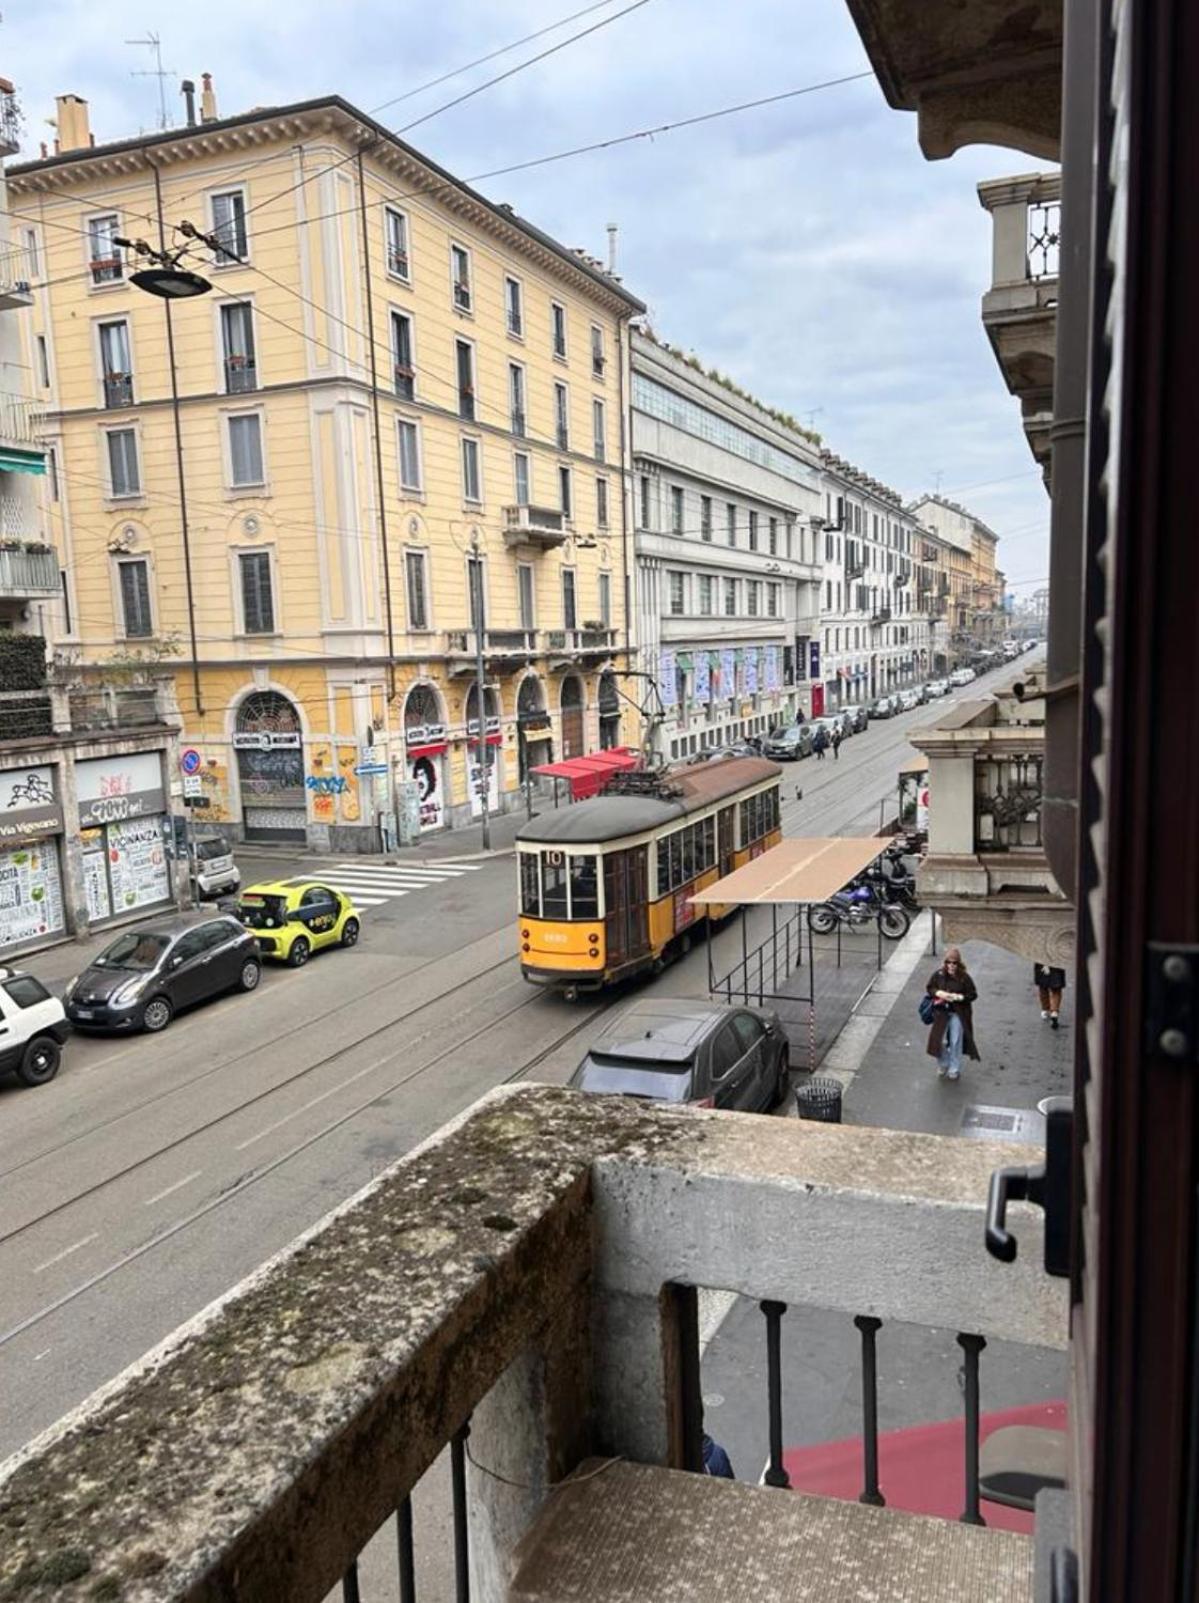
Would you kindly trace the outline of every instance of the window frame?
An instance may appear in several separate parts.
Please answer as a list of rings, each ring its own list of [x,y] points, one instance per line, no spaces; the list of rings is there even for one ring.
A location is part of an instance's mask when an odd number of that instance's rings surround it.
[[[598,528],[606,529],[610,527],[610,482],[607,476],[597,475],[595,482],[596,492],[596,522]]]
[[[700,539],[706,543],[711,543],[713,539],[713,520],[712,516],[713,504],[713,499],[710,495],[700,494]]]
[[[415,320],[411,312],[400,307],[388,306],[388,340],[392,370],[392,389],[398,400],[417,401],[417,362],[415,350],[416,341]],[[398,325],[406,328],[406,335],[408,362],[403,364],[398,361],[396,335]],[[406,366],[409,370],[406,392],[399,387],[400,369]]]
[[[508,407],[510,431],[515,438],[526,439],[529,433],[528,392],[528,377],[526,364],[522,361],[508,360]],[[517,387],[519,388],[521,405],[518,409],[515,404]],[[519,414],[519,427],[517,422]]]
[[[700,616],[707,617],[713,616],[714,596],[713,575],[701,572],[698,576],[698,612]]]
[[[478,422],[478,366],[476,341],[455,333],[454,345],[455,373],[454,381],[457,401],[457,414],[460,420],[473,423]],[[462,384],[460,354],[463,349],[469,353],[470,381],[465,392],[469,399],[470,412],[463,412],[464,388]]]
[[[274,548],[270,546],[237,547],[231,553],[237,578],[236,591],[236,614],[239,635],[249,639],[276,638],[282,633],[278,600],[277,564]],[[248,558],[265,558],[270,601],[271,629],[251,629],[246,606],[245,575],[245,563]]]
[[[116,600],[116,616],[120,621],[119,639],[138,640],[153,639],[157,632],[157,618],[155,590],[150,556],[127,555],[118,557],[112,562]],[[145,631],[129,632],[125,592],[122,573],[125,568],[141,567],[145,571],[146,605],[148,617],[148,627]]]
[[[738,599],[737,588],[737,580],[735,576],[724,575],[723,580],[721,602],[722,600],[722,610],[721,615],[727,617],[735,617],[739,615],[737,608]]]
[[[134,378],[137,368],[133,344],[132,318],[126,311],[110,315],[104,314],[93,319],[92,324],[97,381],[98,404],[100,409],[109,412],[124,410],[135,405]],[[128,378],[129,383],[129,400],[109,405],[106,381],[104,330],[119,327],[123,327],[128,366],[127,371],[113,370],[115,376]],[[45,336],[38,334],[37,339],[45,346]]]
[[[522,561],[516,564],[518,613],[521,629],[532,633],[536,628],[537,607],[536,600],[536,571],[534,563]],[[527,585],[529,607],[525,607],[525,591]]]
[[[411,229],[409,214],[404,210],[387,202],[383,204],[383,228],[385,271],[387,279],[410,287],[412,283],[412,262]],[[403,238],[404,271],[393,266],[392,258],[393,246],[391,224],[393,218],[400,222]]]
[[[667,597],[668,615],[672,617],[686,617],[687,588],[685,571],[671,568],[668,572],[668,592]]]
[[[737,503],[726,501],[726,538],[728,547],[735,549],[737,544]]]
[[[508,337],[524,343],[525,339],[525,317],[524,284],[522,279],[511,273],[506,273],[504,277],[504,309],[505,327]],[[514,305],[511,293],[512,288],[516,290],[515,305],[517,327],[512,327],[512,316]]]
[[[551,353],[554,360],[569,363],[569,339],[567,309],[564,303],[551,299],[550,308]],[[562,338],[561,349],[558,348],[558,313],[561,313],[561,332]]]
[[[567,632],[578,629],[578,573],[575,567],[564,564],[560,569],[560,591],[562,606],[563,627]],[[570,605],[566,604],[569,592]]]
[[[570,414],[571,410],[569,385],[566,381],[555,378],[553,382],[553,403],[554,433],[557,449],[561,451],[570,451]]]
[[[114,209],[90,213],[85,217],[82,232],[89,292],[106,291],[125,282],[125,262],[119,247],[115,247],[115,256],[98,257],[93,254],[93,224],[111,219],[112,226],[107,235],[110,244],[114,237],[123,235],[120,210]],[[94,276],[96,264],[106,262],[116,265],[113,277],[98,279]]]
[[[431,631],[433,626],[432,596],[429,581],[430,565],[428,552],[424,547],[405,545],[403,549],[403,571],[405,602],[405,616],[409,633],[426,633]],[[413,604],[412,567],[414,562],[420,568],[424,619],[423,623],[415,621]]]
[[[460,437],[461,486],[464,505],[475,507],[484,505],[482,440],[480,436],[463,433]],[[468,492],[468,476],[467,469],[468,447],[473,447],[474,456],[477,496],[473,498]]]
[[[590,324],[591,371],[592,379],[597,382],[606,382],[607,359],[605,333],[602,325],[595,323]]]
[[[608,629],[612,628],[612,576],[609,569],[600,569],[597,576],[598,615],[603,628]]]
[[[606,448],[606,434],[607,418],[605,400],[599,397],[592,397],[593,438],[593,458],[599,463],[607,464]]]
[[[218,358],[218,388],[221,395],[236,396],[252,393],[262,388],[262,374],[256,333],[255,300],[253,294],[227,296],[213,304]],[[249,342],[249,360],[252,366],[253,384],[249,389],[234,390],[229,387],[231,359],[239,354],[227,348],[226,338],[227,314],[236,309],[245,308],[248,312]]]
[[[685,532],[685,491],[683,486],[672,484],[670,488],[670,533],[681,537]]]
[[[449,273],[452,308],[456,314],[473,318],[474,314],[473,290],[474,286],[473,263],[473,255],[471,249],[452,237],[449,242]],[[466,278],[462,279],[456,276],[456,253],[460,253],[466,270]],[[465,290],[465,299],[460,299],[460,290]]]
[[[226,491],[229,495],[261,495],[266,493],[269,481],[267,463],[265,407],[259,405],[250,407],[221,409],[221,419]],[[257,480],[237,481],[234,476],[233,421],[255,417],[258,424],[258,442],[261,476]]]
[[[420,419],[402,414],[396,414],[397,480],[401,498],[424,498],[423,459],[423,439]],[[406,482],[404,475],[404,453],[402,441],[404,428],[410,428],[414,431],[416,456],[417,483]]]
[[[248,204],[247,186],[243,184],[232,184],[225,187],[217,187],[208,191],[206,201],[210,235],[215,239],[219,233],[216,217],[216,203],[219,198],[229,195],[236,196],[241,200],[242,213],[240,221],[245,253],[232,259],[225,251],[214,251],[209,266],[216,271],[225,271],[249,265],[251,261],[250,239],[247,219],[251,209]]]
[[[558,463],[559,504],[565,521],[569,523],[573,522],[574,516],[574,492],[573,471],[569,464]]]
[[[531,452],[527,450],[513,451],[513,481],[515,501],[516,506],[528,506],[533,504],[533,457]],[[521,498],[520,476],[518,465],[522,460],[525,466],[525,497]]]
[[[136,421],[131,421],[116,426],[102,427],[100,432],[104,438],[104,464],[107,499],[111,502],[126,504],[144,500],[146,493],[141,461],[140,428]],[[112,453],[111,440],[114,435],[130,434],[133,441],[133,456],[138,481],[136,489],[118,491],[115,486],[112,465]]]

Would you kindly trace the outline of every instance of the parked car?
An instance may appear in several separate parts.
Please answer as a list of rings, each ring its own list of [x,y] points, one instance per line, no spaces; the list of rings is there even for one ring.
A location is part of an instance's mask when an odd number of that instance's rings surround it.
[[[265,882],[247,888],[237,902],[237,916],[253,933],[261,955],[287,962],[292,968],[305,965],[313,951],[334,945],[354,947],[360,935],[360,918],[348,896],[320,882]]]
[[[961,687],[974,681],[977,676],[974,670],[968,667],[962,667],[953,671],[949,677],[949,685],[955,687]]]
[[[35,976],[18,969],[0,967],[0,1073],[14,1072],[23,1085],[34,1087],[44,1085],[54,1078],[60,1065],[62,1046],[71,1032],[62,1002],[51,994]]]
[[[916,691],[912,689],[906,689],[898,692],[899,711],[904,712],[913,710],[921,704],[920,699]]]
[[[949,687],[947,681],[941,679],[930,681],[925,687],[926,693],[928,699],[935,699],[944,696],[947,692]]]
[[[788,1091],[789,1046],[779,1018],[770,1011],[671,999],[637,1001],[602,1031],[571,1077],[570,1086],[589,1092],[624,1095],[645,1100],[747,1111],[769,1111]]]
[[[844,713],[851,720],[853,728],[852,732],[863,732],[868,726],[868,712],[866,703],[853,703]]]
[[[230,845],[219,837],[198,837],[194,842],[194,879],[201,898],[211,898],[227,894],[238,889],[240,885],[240,873],[235,864]]]
[[[776,761],[798,760],[811,754],[813,734],[812,728],[806,723],[799,723],[777,728],[769,734],[763,743],[762,755]]]
[[[830,741],[838,728],[844,739],[854,732],[855,727],[851,721],[847,712],[840,712],[825,715],[812,721],[811,727],[814,739],[817,728],[823,728]]]
[[[235,988],[248,993],[257,988],[262,970],[253,935],[230,915],[193,919],[177,917],[134,927],[117,936],[87,967],[69,981],[63,993],[67,1019],[76,1026],[127,1031],[141,1028],[156,1034],[168,1026],[176,1012]]]
[[[870,703],[868,709],[868,717],[872,720],[892,718],[896,710],[893,700],[890,696],[880,696]]]
[[[737,741],[718,747],[712,748],[702,753],[697,753],[694,761],[711,761],[731,758],[752,757],[760,755],[758,748],[747,741]]]

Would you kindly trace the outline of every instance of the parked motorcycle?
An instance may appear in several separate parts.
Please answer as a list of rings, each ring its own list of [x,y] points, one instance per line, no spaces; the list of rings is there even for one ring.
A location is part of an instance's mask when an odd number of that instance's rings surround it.
[[[910,918],[904,906],[886,900],[881,890],[872,880],[866,880],[836,893],[826,901],[809,906],[807,917],[809,927],[814,934],[829,934],[840,925],[852,928],[877,922],[885,938],[892,940],[902,939],[910,927]]]

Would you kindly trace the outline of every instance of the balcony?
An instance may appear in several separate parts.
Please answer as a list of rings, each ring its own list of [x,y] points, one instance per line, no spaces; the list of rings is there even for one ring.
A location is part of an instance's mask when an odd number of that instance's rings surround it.
[[[570,520],[562,510],[526,505],[505,507],[505,541],[508,546],[533,545],[546,549],[563,545],[570,534]]]
[[[104,375],[103,383],[105,407],[110,410],[134,405],[132,373],[111,372]]]
[[[1036,669],[1023,674],[1024,699],[1018,701],[1010,688],[947,708],[934,724],[914,730],[911,742],[929,758],[930,821],[928,851],[917,876],[921,900],[942,914],[947,943],[981,938],[1034,960],[1069,967],[1074,941],[1074,911],[1054,879],[1042,847],[1041,818],[1045,703]]]
[[[14,447],[23,453],[44,459],[44,450],[38,437],[42,414],[33,401],[26,397],[8,393],[0,393],[0,446]]]
[[[892,617],[892,610],[890,606],[881,606],[875,608],[870,617],[870,627],[879,627],[891,621]]]
[[[880,1322],[938,1327],[965,1382],[962,1510],[977,1521],[977,1406],[988,1341],[1060,1352],[1067,1336],[1065,1290],[1041,1273],[1042,1216],[1022,1204],[1011,1210],[1021,1254],[1002,1266],[983,1251],[985,1200],[994,1168],[1038,1161],[1029,1146],[650,1106],[528,1085],[494,1092],[176,1335],[149,1365],[136,1366],[6,1466],[0,1506],[0,1586],[34,1592],[68,1574],[96,1597],[128,1590],[157,1600],[276,1598],[317,1603],[337,1587],[358,1596],[358,1557],[377,1533],[411,1575],[414,1488],[448,1444],[457,1593],[478,1603],[628,1596],[633,1551],[646,1600],[733,1594],[750,1570],[779,1582],[802,1564],[828,1603],[924,1597],[968,1603],[1028,1603],[1032,1595],[1030,1538],[857,1502],[779,1494],[788,1477],[772,1447],[768,1487],[718,1482],[699,1473],[701,1356],[695,1287],[715,1287],[762,1303],[762,1346],[785,1351],[804,1308],[825,1310],[862,1352],[863,1482],[871,1490],[879,1385],[871,1356]],[[773,1361],[762,1389],[768,1413],[781,1420],[785,1401]],[[445,1540],[441,1532],[418,1530],[415,1546]]]
[[[522,665],[537,654],[537,634],[535,630],[513,629],[486,629],[484,633],[484,655],[486,667],[492,671],[503,672]],[[477,632],[473,629],[447,632],[445,639],[445,653],[450,674],[471,674],[477,670]]]
[[[0,253],[0,310],[15,309],[31,306],[34,300],[32,286],[37,277],[37,264],[31,251],[21,248]]]
[[[8,523],[16,520],[13,514],[13,504],[6,499],[0,499],[0,570],[0,599],[9,600],[57,599],[62,592],[57,555],[53,549],[39,549],[34,545],[17,547],[9,534]]]
[[[36,691],[0,692],[0,745],[63,735],[93,735],[167,725],[179,729],[180,723],[172,680],[165,678],[141,685],[94,687],[54,685]],[[2,577],[5,552],[0,552],[0,573]]]
[[[16,154],[20,150],[22,142],[22,118],[19,104],[13,86],[6,80],[0,80],[0,155],[7,156]]]
[[[257,390],[256,361],[253,355],[238,353],[227,355],[224,360],[226,393],[231,394],[249,393]]]
[[[991,213],[993,225],[992,284],[982,300],[982,321],[1009,392],[1020,401],[1025,432],[1035,460],[1048,472],[1053,401],[1060,228],[1060,174],[1029,174],[979,184],[980,204]]]

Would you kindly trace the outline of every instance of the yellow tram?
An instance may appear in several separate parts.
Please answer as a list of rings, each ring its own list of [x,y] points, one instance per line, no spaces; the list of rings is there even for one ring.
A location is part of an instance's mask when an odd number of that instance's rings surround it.
[[[664,963],[688,948],[696,919],[722,916],[728,909],[694,907],[691,896],[780,841],[779,766],[758,757],[724,759],[690,767],[634,772],[618,776],[604,795],[534,817],[517,835],[520,952],[523,977],[530,983],[561,989],[572,995]]]

